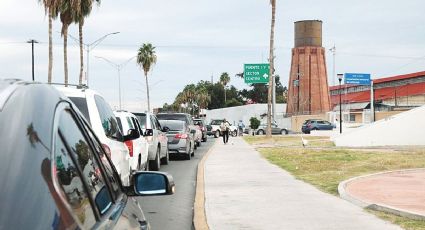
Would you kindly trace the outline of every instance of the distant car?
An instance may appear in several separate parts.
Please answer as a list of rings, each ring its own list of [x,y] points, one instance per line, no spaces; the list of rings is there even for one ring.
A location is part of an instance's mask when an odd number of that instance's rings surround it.
[[[101,142],[103,147],[111,157],[112,160],[123,182],[123,184],[128,185],[131,173],[130,166],[130,155],[127,147],[122,140],[122,134],[114,114],[110,106],[98,92],[84,87],[57,87],[57,89],[70,99],[74,103],[84,116],[89,123]]]
[[[202,134],[202,142],[206,142],[207,140],[207,128],[203,120],[201,119],[194,119],[194,124],[200,127]]]
[[[305,121],[302,126],[302,132],[308,134],[313,130],[331,130],[335,128],[335,125],[330,123],[330,122],[320,119],[309,119]]]
[[[65,96],[49,85],[15,80],[0,80],[0,144],[1,148],[0,161],[0,183],[2,187],[0,207],[1,212],[0,229],[151,229],[136,196],[153,195],[167,195],[174,193],[174,182],[169,174],[161,172],[138,172],[132,175],[132,185],[124,187],[110,157],[88,122],[75,105]],[[137,132],[132,132],[127,136],[121,136],[120,140],[130,140],[138,137]]]
[[[114,115],[116,116],[118,124],[121,130],[126,135],[131,129],[135,129],[139,131],[142,135],[138,138],[133,140],[129,140],[124,142],[129,149],[130,161],[130,170],[133,171],[145,170],[149,170],[148,157],[148,152],[149,148],[147,141],[143,135],[143,131],[140,126],[139,122],[136,116],[132,113],[125,111],[122,110],[118,111],[114,111]]]
[[[271,127],[272,134],[277,134],[286,135],[288,134],[288,130],[286,128],[282,128],[277,125],[278,124],[273,123],[272,122]],[[256,132],[257,135],[264,135],[266,132],[267,128],[267,124],[260,124]]]
[[[186,160],[190,160],[192,155],[194,157],[195,142],[188,126],[184,121],[176,120],[160,120],[161,125],[168,128],[167,136],[168,140],[168,147],[170,154],[180,154],[185,155]]]
[[[149,170],[157,171],[160,169],[160,165],[163,164],[165,165],[169,163],[168,143],[167,142],[166,131],[161,126],[157,118],[154,114],[147,112],[142,113],[132,113],[137,117],[139,121],[140,126],[144,133],[150,133],[150,135],[145,135],[148,144],[148,148]]]
[[[197,145],[195,145],[195,149],[200,145],[202,137],[202,133],[200,129],[197,129],[195,125],[191,115],[186,113],[159,113],[155,116],[157,116],[159,120],[180,120],[185,122],[188,127],[189,127],[190,131],[194,137],[195,142],[197,142]]]
[[[209,135],[213,135],[216,139],[217,138],[222,135],[221,132],[220,125],[223,121],[223,119],[212,119],[209,125],[211,127],[210,130]],[[233,136],[237,136],[237,133],[238,129],[236,126],[232,125],[230,125],[229,135]]]

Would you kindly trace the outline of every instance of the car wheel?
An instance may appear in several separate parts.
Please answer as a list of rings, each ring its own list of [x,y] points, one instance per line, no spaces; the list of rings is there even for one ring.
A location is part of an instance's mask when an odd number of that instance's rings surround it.
[[[281,135],[287,135],[288,133],[289,132],[285,129],[282,129],[281,131]]]
[[[158,146],[155,160],[150,160],[149,163],[150,164],[149,167],[152,171],[158,171],[160,168],[160,159],[159,152],[160,154],[160,149]]]
[[[231,132],[231,135],[234,137],[238,136],[237,135],[237,131],[235,130]]]
[[[169,163],[169,152],[167,148],[166,152],[166,156],[163,158],[161,158],[161,164],[166,165],[170,164]]]
[[[214,135],[215,138],[218,138],[220,136],[220,132],[221,131],[217,130]]]
[[[190,146],[189,151],[186,155],[185,158],[186,160],[190,160],[191,158],[191,156],[192,154],[190,150],[191,148]]]
[[[260,135],[264,135],[264,131],[260,129],[260,130],[257,131],[257,134]]]
[[[141,157],[139,154],[138,160],[137,169],[138,171],[141,170]]]

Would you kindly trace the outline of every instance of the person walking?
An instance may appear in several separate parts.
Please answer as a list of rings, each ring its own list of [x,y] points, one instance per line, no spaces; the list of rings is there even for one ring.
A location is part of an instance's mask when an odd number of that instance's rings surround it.
[[[238,132],[239,136],[243,136],[243,131],[245,127],[245,126],[242,120],[239,120],[238,127]]]
[[[220,128],[223,138],[223,143],[226,144],[227,144],[229,137],[229,132],[230,126],[229,121],[228,123],[226,119],[223,119],[222,123],[220,124]]]

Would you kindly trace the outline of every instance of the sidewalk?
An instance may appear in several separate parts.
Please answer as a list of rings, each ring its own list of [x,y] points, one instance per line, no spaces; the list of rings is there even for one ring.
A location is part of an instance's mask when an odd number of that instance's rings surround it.
[[[384,221],[366,212],[361,208],[342,199],[320,191],[311,185],[295,179],[290,174],[261,157],[259,153],[239,137],[229,139],[229,143],[225,146],[219,138],[205,163],[205,210],[207,220],[210,230],[243,229],[327,229],[356,229],[360,230],[379,229],[400,229],[399,227]]]

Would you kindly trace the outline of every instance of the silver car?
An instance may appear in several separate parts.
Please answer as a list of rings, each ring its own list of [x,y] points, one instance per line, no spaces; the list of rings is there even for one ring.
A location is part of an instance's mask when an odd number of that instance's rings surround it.
[[[192,134],[190,129],[188,125],[187,125],[185,121],[175,120],[160,120],[159,122],[163,128],[168,130],[166,135],[168,139],[168,149],[170,154],[176,153],[177,154],[183,154],[187,160],[191,160],[191,156],[194,156],[195,143],[193,134]]]

